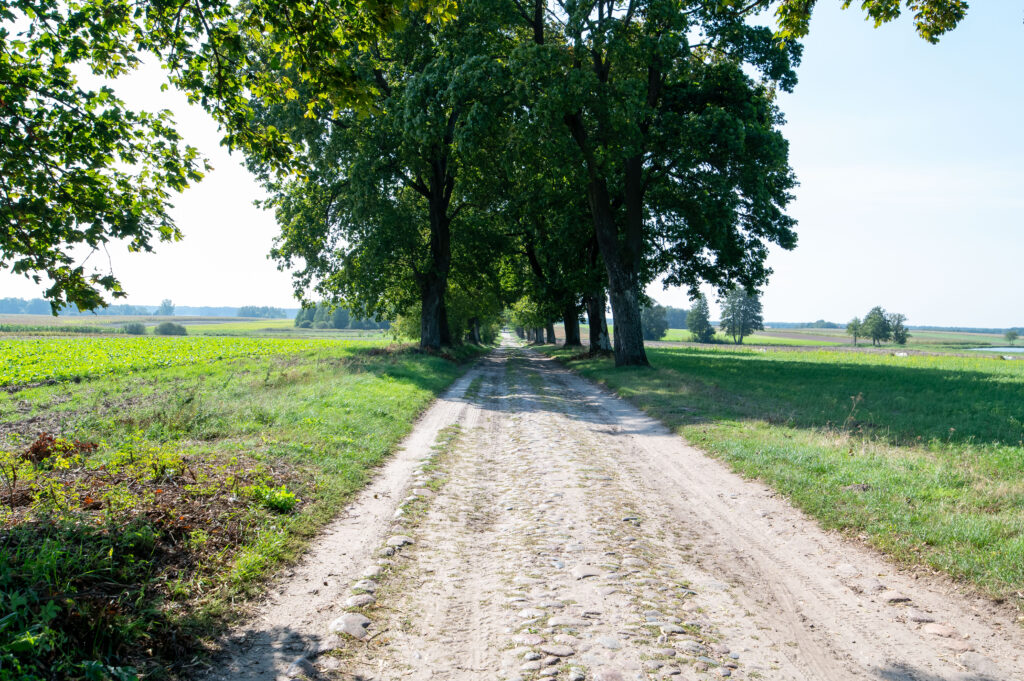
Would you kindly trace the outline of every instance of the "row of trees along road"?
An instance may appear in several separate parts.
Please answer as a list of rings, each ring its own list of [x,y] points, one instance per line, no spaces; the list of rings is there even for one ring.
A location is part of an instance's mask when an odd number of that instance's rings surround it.
[[[423,348],[460,341],[449,320],[455,315],[473,330],[508,306],[523,313],[539,329],[563,318],[570,343],[578,343],[578,317],[588,313],[593,347],[608,346],[603,314],[609,300],[614,317],[616,365],[645,364],[641,312],[646,284],[661,276],[667,285],[754,288],[766,282],[768,246],[795,247],[794,221],[784,213],[794,183],[775,93],[791,90],[814,0],[687,0],[485,0],[364,3],[358,0],[295,3],[278,0],[204,0],[182,4],[143,0],[72,3],[13,0],[0,6],[1,139],[0,266],[50,283],[46,295],[55,311],[70,303],[90,310],[125,294],[113,273],[90,273],[71,255],[121,238],[137,252],[182,235],[167,212],[169,196],[201,178],[205,162],[176,132],[168,113],[132,112],[110,89],[85,90],[74,74],[83,67],[110,79],[136,67],[143,52],[154,53],[167,68],[172,82],[212,114],[267,188],[282,231],[271,255],[294,272],[296,294],[341,303],[361,318],[417,318]],[[932,41],[961,20],[967,5],[961,0],[919,0],[913,4],[918,33]],[[865,0],[862,8],[879,23],[900,15],[899,0]],[[780,31],[752,24],[774,7]]]
[[[905,325],[906,316],[899,313],[887,313],[881,306],[876,306],[869,311],[862,321],[859,317],[853,318],[847,325],[846,330],[848,335],[852,336],[854,345],[857,345],[858,338],[869,338],[874,346],[879,344],[890,341],[903,346],[911,335]]]

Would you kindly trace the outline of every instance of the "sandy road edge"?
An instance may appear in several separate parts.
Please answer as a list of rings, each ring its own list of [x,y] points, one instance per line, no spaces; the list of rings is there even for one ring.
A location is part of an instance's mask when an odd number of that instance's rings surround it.
[[[384,462],[372,472],[372,478],[335,519],[321,529],[298,563],[285,569],[268,584],[264,596],[245,608],[242,623],[228,631],[220,641],[221,649],[211,657],[211,667],[195,676],[204,680],[223,679],[261,681],[282,678],[296,659],[317,654],[327,638],[329,622],[344,611],[343,601],[353,580],[369,565],[411,480],[415,465],[429,453],[441,430],[464,419],[469,405],[463,398],[469,386],[480,373],[485,353],[431,403],[411,426],[411,430]]]

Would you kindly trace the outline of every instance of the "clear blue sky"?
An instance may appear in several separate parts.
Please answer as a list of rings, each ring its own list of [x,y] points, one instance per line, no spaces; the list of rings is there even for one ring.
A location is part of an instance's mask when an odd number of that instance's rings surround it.
[[[857,9],[841,10],[839,0],[818,0],[795,91],[779,98],[788,122],[784,129],[791,146],[791,161],[800,182],[790,213],[799,220],[799,244],[793,252],[774,251],[769,262],[776,272],[764,293],[765,319],[778,321],[847,320],[877,305],[907,314],[912,324],[1001,326],[1024,325],[1024,80],[1019,75],[1024,62],[1024,5],[1008,0],[973,2],[967,19],[936,46],[917,38],[909,19],[875,29]],[[685,293],[652,287],[649,292],[662,302],[685,306]]]
[[[1024,81],[1024,7],[1012,0],[974,2],[964,23],[935,47],[917,37],[907,19],[875,30],[858,10],[839,10],[840,0],[819,0],[795,91],[779,98],[788,122],[784,130],[791,144],[791,162],[801,183],[790,211],[799,221],[799,246],[792,252],[773,251],[769,262],[776,272],[764,293],[765,319],[777,321],[846,320],[877,305],[907,314],[911,324],[1007,326],[1024,324]],[[219,136],[206,114],[188,107],[177,93],[158,93],[159,70],[150,68],[124,81],[118,90],[136,106],[173,108],[185,137],[211,157],[215,170],[206,180],[177,199],[174,213],[186,236],[184,242],[159,246],[156,255],[128,254],[122,249],[111,249],[114,267],[130,294],[129,303],[155,304],[167,296],[182,305],[294,305],[288,277],[265,258],[276,230],[273,217],[251,206],[261,193],[235,158],[217,147]],[[0,296],[35,296],[40,289],[22,279],[0,272]],[[688,308],[686,291],[649,288],[659,302]]]

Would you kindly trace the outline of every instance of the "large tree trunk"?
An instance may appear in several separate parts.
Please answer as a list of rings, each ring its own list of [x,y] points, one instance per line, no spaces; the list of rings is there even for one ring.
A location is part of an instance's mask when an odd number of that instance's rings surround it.
[[[616,366],[649,365],[644,348],[641,319],[638,277],[638,258],[634,249],[643,244],[620,245],[614,216],[604,179],[594,178],[590,183],[588,195],[595,227],[595,232],[608,277],[608,290],[615,326],[614,346]]]
[[[590,352],[593,354],[612,351],[605,312],[605,296],[603,290],[586,296],[587,311],[589,327]]]
[[[525,328],[519,326],[514,327],[514,331],[518,338],[525,339],[526,337]]]
[[[536,327],[534,331],[534,343],[538,345],[544,344],[544,327]]]
[[[439,350],[442,344],[441,327],[441,319],[446,316],[444,309],[444,284],[436,278],[426,277],[421,284],[421,324],[420,345],[421,349]],[[443,326],[447,327],[446,320]]]
[[[566,347],[581,346],[580,328],[579,319],[579,311],[575,305],[570,305],[565,308],[563,318],[565,333],[565,340],[564,344]]]
[[[556,338],[554,326],[553,322],[548,322],[545,329],[547,338],[546,342],[549,344],[556,344]]]
[[[421,317],[421,348],[437,350],[442,346],[452,346],[452,341],[444,298],[447,291],[447,282],[451,261],[451,250],[450,219],[447,213],[450,196],[450,192],[444,181],[445,174],[439,167],[431,178],[429,204],[430,240],[431,265],[429,269],[421,278],[421,288],[423,299],[423,307]]]
[[[439,321],[439,334],[441,345],[448,347],[455,345],[451,332],[448,320],[446,305],[442,297],[441,310]]]
[[[564,120],[574,140],[584,155],[588,176],[587,196],[599,249],[605,264],[608,280],[608,288],[615,326],[614,348],[616,366],[649,365],[644,349],[640,310],[639,277],[643,251],[643,208],[644,192],[642,155],[625,159],[624,178],[625,231],[621,240],[612,199],[606,179],[602,174],[581,114],[577,112],[565,115]],[[606,82],[608,75],[607,62],[595,65],[595,72],[601,82]],[[648,104],[653,106],[652,94],[656,100],[657,91],[649,83]],[[657,76],[653,70],[650,75]]]

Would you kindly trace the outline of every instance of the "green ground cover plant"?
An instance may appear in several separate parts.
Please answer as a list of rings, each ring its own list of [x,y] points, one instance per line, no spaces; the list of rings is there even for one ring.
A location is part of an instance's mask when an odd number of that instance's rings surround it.
[[[158,678],[186,673],[202,641],[214,637],[233,612],[230,603],[256,590],[262,578],[296,554],[341,508],[408,431],[417,415],[449,384],[482,349],[464,346],[446,357],[417,352],[406,346],[336,341],[274,345],[275,351],[221,356],[100,373],[77,383],[11,385],[0,393],[0,679],[11,680]],[[66,339],[65,357],[72,358],[78,339]]]
[[[198,363],[241,357],[261,357],[299,352],[309,349],[330,347],[338,341],[322,339],[273,339],[249,337],[209,338],[149,337],[92,337],[86,338],[50,338],[0,339],[0,386],[14,385],[44,381],[63,381],[159,367]]]
[[[905,565],[927,566],[969,582],[992,597],[1024,602],[1024,362],[977,357],[859,353],[828,351],[745,350],[734,348],[656,348],[649,351],[653,367],[616,371],[609,359],[569,359],[574,353],[547,349],[585,376],[603,383],[673,428],[703,450],[726,461],[742,474],[765,480],[825,525],[863,537]]]

